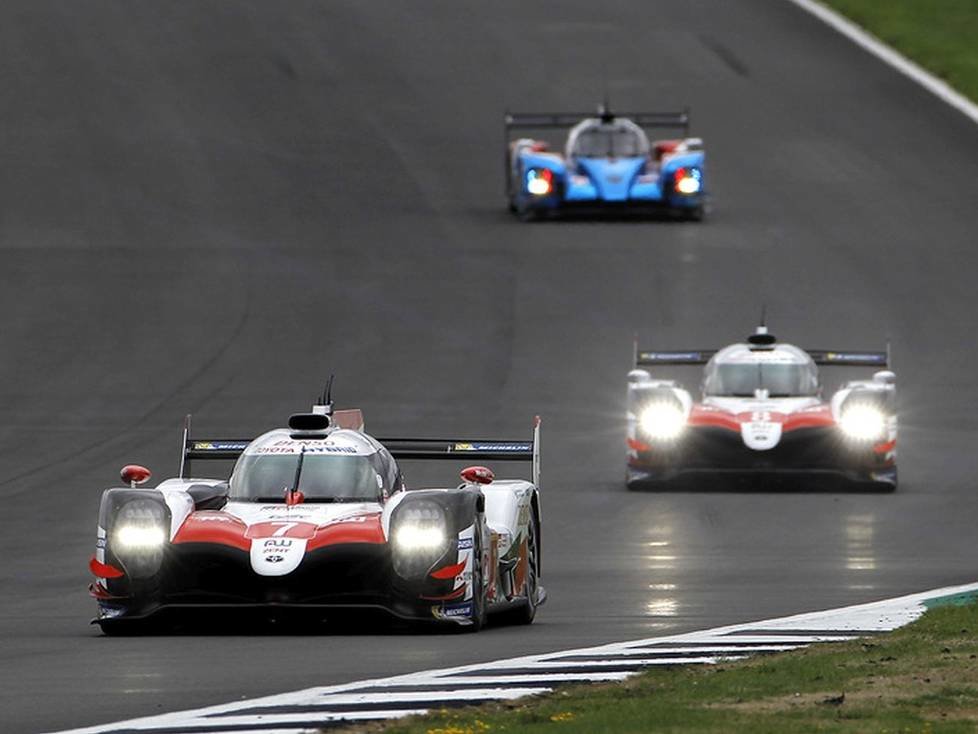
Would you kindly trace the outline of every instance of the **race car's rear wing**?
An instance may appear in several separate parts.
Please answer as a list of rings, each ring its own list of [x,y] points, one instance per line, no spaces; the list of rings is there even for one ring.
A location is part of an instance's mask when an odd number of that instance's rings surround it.
[[[491,461],[532,461],[533,483],[539,487],[540,469],[540,419],[538,415],[534,420],[532,439],[528,441],[440,439],[420,438],[376,438],[396,458],[406,460],[446,459],[459,461],[475,459]],[[183,449],[179,476],[182,478],[190,474],[190,465],[193,460],[233,460],[242,454],[252,439],[193,439],[190,435],[191,416],[187,415],[183,435]]]
[[[816,364],[822,366],[856,366],[886,368],[890,365],[889,351],[857,351],[806,350]],[[707,363],[718,350],[652,351],[635,350],[635,367],[659,365],[698,365]]]
[[[688,108],[677,112],[611,112],[605,108],[600,108],[597,112],[579,113],[528,113],[507,111],[504,115],[504,124],[507,140],[511,129],[554,129],[570,127],[587,119],[599,118],[606,122],[611,122],[618,118],[626,118],[643,128],[681,128],[684,132],[684,136],[688,137],[690,122],[690,112]]]
[[[828,366],[853,366],[876,367],[884,369],[890,366],[889,348],[885,351],[863,351],[859,352],[849,351],[814,350],[808,349],[807,351],[817,365]]]
[[[636,350],[634,361],[636,367],[658,365],[693,365],[706,364],[717,350],[689,350],[667,351],[642,351]]]
[[[395,458],[405,460],[442,460],[467,461],[473,459],[492,461],[523,461],[532,462],[533,484],[539,487],[540,473],[540,416],[535,416],[531,440],[480,440],[394,438],[376,438],[379,442],[385,446]]]

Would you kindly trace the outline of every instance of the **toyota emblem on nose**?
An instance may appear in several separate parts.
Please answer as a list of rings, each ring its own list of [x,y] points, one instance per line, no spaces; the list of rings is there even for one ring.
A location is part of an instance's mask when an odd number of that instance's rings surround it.
[[[280,555],[270,555],[266,556],[264,560],[269,563],[278,563],[284,560],[284,557]]]

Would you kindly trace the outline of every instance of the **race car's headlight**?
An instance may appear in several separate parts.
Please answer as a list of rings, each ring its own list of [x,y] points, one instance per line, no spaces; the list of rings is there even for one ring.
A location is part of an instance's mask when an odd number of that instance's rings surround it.
[[[138,578],[152,576],[159,570],[167,537],[167,522],[166,511],[161,503],[145,499],[138,499],[127,502],[119,509],[111,532],[110,541],[111,549],[120,560],[130,576]]]
[[[699,193],[702,187],[702,172],[697,168],[679,168],[675,174],[675,192],[687,195]]]
[[[425,500],[412,501],[408,499],[397,511],[392,523],[392,532],[393,560],[395,572],[403,578],[416,578],[424,576],[430,566],[438,560],[446,550],[448,537],[447,521],[445,513],[441,506],[434,502]]]
[[[527,171],[526,176],[526,188],[529,193],[535,196],[545,196],[551,194],[554,188],[553,175],[552,171],[546,168],[540,169],[532,168]]]
[[[161,527],[147,527],[136,525],[125,525],[117,528],[114,534],[114,544],[117,551],[149,551],[161,547],[166,539],[166,535]]]
[[[871,405],[854,405],[843,409],[839,421],[839,426],[847,438],[856,441],[873,441],[883,437],[886,429],[886,417],[882,411]]]
[[[639,421],[642,431],[650,438],[656,440],[672,440],[678,437],[685,427],[686,419],[684,412],[678,405],[670,402],[661,402],[648,405],[640,415]]]

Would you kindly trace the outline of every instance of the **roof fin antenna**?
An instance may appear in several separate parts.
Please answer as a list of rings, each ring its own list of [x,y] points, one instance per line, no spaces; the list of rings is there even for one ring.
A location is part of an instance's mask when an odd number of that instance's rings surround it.
[[[604,86],[602,102],[598,108],[598,112],[600,120],[606,123],[614,121],[614,115],[611,110],[608,88],[607,71],[605,70],[603,74],[603,78]]]
[[[322,392],[313,408],[312,412],[329,416],[332,415],[333,407],[331,394],[333,382],[335,375],[331,374]]]
[[[747,341],[751,346],[751,350],[764,349],[771,349],[777,340],[775,336],[769,333],[766,322],[766,304],[762,304],[760,320],[760,324],[756,328],[755,332],[748,337]]]

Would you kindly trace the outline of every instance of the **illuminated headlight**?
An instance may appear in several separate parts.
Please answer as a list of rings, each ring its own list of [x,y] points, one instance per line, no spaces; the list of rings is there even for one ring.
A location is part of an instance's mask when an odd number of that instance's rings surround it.
[[[437,503],[424,500],[412,501],[410,499],[397,509],[392,528],[393,561],[395,572],[403,578],[416,578],[423,577],[431,566],[442,556],[447,547],[448,536],[447,519],[444,511]]]
[[[167,514],[161,503],[145,499],[138,499],[127,502],[119,509],[111,532],[110,541],[111,549],[120,560],[130,576],[138,578],[152,576],[159,570],[167,537]]]
[[[144,551],[151,550],[161,547],[167,538],[161,527],[148,527],[136,525],[125,525],[116,528],[114,535],[114,546],[117,551]]]
[[[553,181],[553,173],[548,169],[529,169],[526,175],[526,188],[529,193],[535,196],[545,196],[551,194],[554,188]]]
[[[398,528],[395,532],[394,542],[398,550],[409,552],[428,550],[443,547],[446,537],[443,527],[423,526],[409,524]]]
[[[848,439],[859,441],[871,441],[880,439],[884,436],[886,428],[886,417],[882,411],[872,405],[856,405],[843,409],[839,421],[839,426]]]
[[[672,440],[678,437],[685,427],[686,419],[684,412],[680,407],[672,403],[652,403],[640,413],[639,423],[642,430],[649,438],[656,440]]]
[[[679,168],[675,174],[675,191],[680,194],[691,195],[699,193],[702,187],[702,174],[699,168]]]

